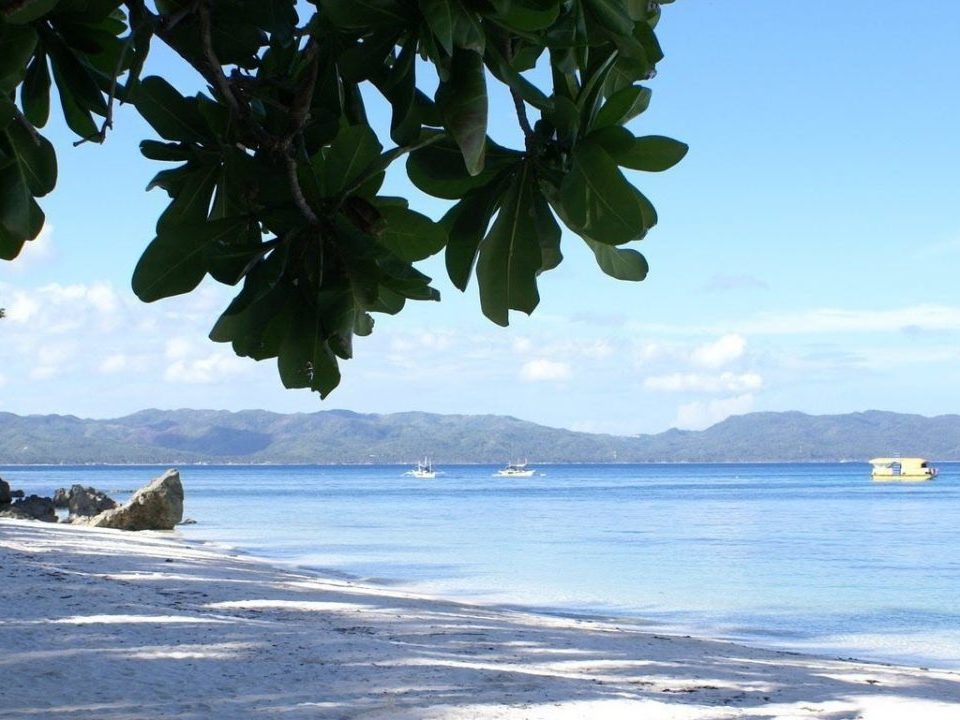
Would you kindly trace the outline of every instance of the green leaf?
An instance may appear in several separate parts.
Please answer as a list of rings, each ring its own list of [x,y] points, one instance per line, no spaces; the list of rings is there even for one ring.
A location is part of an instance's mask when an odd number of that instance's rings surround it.
[[[143,302],[152,302],[159,299],[190,292],[199,285],[207,271],[207,246],[225,234],[229,235],[236,232],[236,223],[232,221],[220,221],[189,226],[178,226],[175,231],[159,234],[148,246],[138,262],[132,278],[132,290]]]
[[[329,18],[340,28],[358,30],[388,27],[406,27],[414,17],[413,10],[408,3],[401,0],[318,0],[319,5],[325,10]]]
[[[6,230],[4,226],[0,223],[0,259],[9,261],[15,259],[19,254],[26,241],[25,237],[13,234]]]
[[[12,246],[34,238],[38,235],[44,225],[44,214],[33,198],[27,177],[21,163],[13,162],[0,169],[0,225],[12,238],[3,244],[8,248],[4,253],[9,253]]]
[[[421,214],[403,207],[390,206],[379,209],[386,224],[384,229],[378,237],[379,242],[402,260],[410,262],[424,259],[440,251],[447,243],[447,235],[442,226]]]
[[[20,8],[9,13],[4,16],[4,21],[13,25],[29,23],[51,12],[58,4],[61,0],[35,0],[32,2],[22,3]]]
[[[502,326],[509,325],[509,308],[531,313],[540,301],[535,278],[543,262],[535,225],[535,199],[538,189],[529,163],[525,163],[514,177],[503,204],[487,236],[481,244],[477,266],[477,272],[482,312],[492,321]]]
[[[195,100],[183,97],[175,88],[162,78],[155,76],[150,76],[141,80],[134,97],[133,101],[138,111],[160,136],[168,140],[187,142],[203,142],[209,138],[209,131],[199,111]]]
[[[586,4],[600,23],[612,32],[620,35],[631,36],[634,30],[634,22],[627,13],[621,0],[584,0]]]
[[[38,197],[45,195],[55,188],[57,177],[57,161],[55,151],[51,143],[39,134],[35,137],[19,123],[13,123],[5,130],[12,152],[32,195]]]
[[[508,175],[504,172],[500,177],[468,192],[460,202],[448,211],[440,223],[447,228],[449,238],[446,247],[445,262],[448,275],[455,286],[463,292],[467,287],[481,243],[487,232],[491,219],[499,206]]]
[[[322,181],[321,194],[325,197],[333,197],[350,188],[363,176],[369,167],[379,160],[382,147],[372,129],[365,125],[355,125],[342,128],[329,148],[325,148],[322,152],[310,160]]]
[[[68,127],[81,138],[91,138],[97,135],[99,129],[92,119],[91,113],[80,105],[73,93],[71,85],[62,76],[58,65],[53,65],[53,78],[58,90],[62,111]]]
[[[608,98],[599,111],[593,123],[593,128],[600,128],[611,126],[623,125],[646,110],[649,104],[652,93],[648,88],[636,85],[631,85],[616,92]]]
[[[28,63],[34,52],[37,42],[37,35],[33,27],[0,24],[0,80],[0,93],[5,93],[13,90],[22,81]]]
[[[54,69],[55,78],[62,94],[64,87],[68,88],[74,102],[83,110],[105,116],[107,112],[107,103],[95,76],[95,71],[75,51],[51,31],[43,34],[43,43]]]
[[[270,245],[264,245],[258,225],[243,217],[234,217],[207,223],[213,227],[205,245],[207,271],[218,282],[230,285],[238,283],[269,250]]]
[[[617,245],[642,237],[647,229],[642,197],[623,176],[610,156],[597,144],[586,141],[580,143],[574,151],[572,168],[562,181],[559,197],[560,206],[555,208],[570,228],[579,234],[588,236],[606,244]]]
[[[483,171],[475,176],[467,173],[459,146],[445,138],[412,152],[408,158],[406,165],[407,174],[416,187],[431,196],[449,199],[459,199],[475,188],[485,186],[502,171],[522,159],[522,153],[501,147],[488,140],[486,155],[486,161]]]
[[[541,265],[538,271],[538,275],[555,268],[561,263],[563,258],[560,248],[562,234],[561,229],[542,193],[535,193],[533,203],[535,231],[540,243],[541,257]]]
[[[48,69],[46,55],[42,52],[37,52],[27,69],[24,82],[21,88],[21,101],[26,118],[36,127],[42,127],[48,122],[50,104],[49,97],[51,81]]]
[[[646,260],[642,254],[635,250],[614,247],[588,238],[584,238],[589,247],[593,250],[598,264],[602,271],[608,275],[620,280],[631,281],[641,281],[645,279],[649,268]]]
[[[197,155],[196,151],[191,147],[187,145],[179,143],[167,143],[150,140],[145,140],[140,142],[140,150],[144,157],[153,160],[162,161],[181,162],[195,159]]]
[[[553,25],[560,13],[560,0],[491,0],[491,3],[497,11],[504,24],[517,30],[526,31],[536,31],[545,29]]]
[[[608,127],[590,134],[587,139],[597,144],[621,166],[636,170],[655,172],[667,170],[681,161],[688,151],[688,145],[664,136],[646,136],[637,138],[623,127]]]
[[[419,6],[429,28],[448,55],[453,56],[453,48],[454,30],[456,18],[454,7],[456,0],[419,0]]]
[[[545,95],[542,91],[513,68],[496,48],[491,44],[484,57],[488,67],[495,77],[517,92],[524,100],[540,110],[549,113],[553,107],[553,100]]]
[[[157,234],[161,235],[179,226],[188,225],[199,225],[207,219],[219,169],[219,164],[191,165],[189,164],[180,170],[183,184],[175,194],[173,200],[159,218],[157,224]]]
[[[451,0],[452,7],[455,14],[453,42],[455,48],[473,51],[483,56],[486,48],[485,35],[478,16],[474,8],[465,6],[462,0]]]
[[[298,303],[294,309],[291,327],[281,346],[278,356],[278,369],[284,386],[288,388],[302,388],[307,387],[319,393],[323,399],[339,384],[340,376],[337,360],[329,345],[320,312],[306,303]]]
[[[483,170],[488,108],[483,60],[481,55],[473,51],[457,49],[454,54],[449,81],[441,84],[437,94],[437,102],[440,107],[445,127],[460,148],[466,168],[470,175],[477,175]]]

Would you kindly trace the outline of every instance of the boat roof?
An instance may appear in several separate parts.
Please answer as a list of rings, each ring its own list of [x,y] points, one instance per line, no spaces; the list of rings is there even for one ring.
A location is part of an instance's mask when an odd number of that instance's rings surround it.
[[[875,465],[888,465],[898,463],[902,465],[908,465],[923,464],[927,462],[925,458],[911,457],[904,457],[888,458],[882,457],[869,460],[869,463]]]

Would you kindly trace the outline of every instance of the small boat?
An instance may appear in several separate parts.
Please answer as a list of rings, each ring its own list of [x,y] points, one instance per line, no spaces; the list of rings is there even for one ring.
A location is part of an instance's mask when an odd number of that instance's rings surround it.
[[[425,457],[423,461],[417,463],[416,467],[404,473],[407,476],[425,479],[434,479],[436,476],[436,471],[433,467],[430,459]]]
[[[874,481],[883,482],[919,482],[931,480],[938,474],[938,470],[928,465],[927,461],[922,458],[898,458],[876,458],[869,461],[872,466],[871,476]]]
[[[535,474],[535,470],[527,467],[527,461],[522,462],[512,463],[494,473],[494,477],[531,477]]]

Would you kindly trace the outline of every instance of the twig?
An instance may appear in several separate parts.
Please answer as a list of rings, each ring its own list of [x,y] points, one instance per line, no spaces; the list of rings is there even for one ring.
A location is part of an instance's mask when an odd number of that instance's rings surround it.
[[[222,70],[222,66],[213,49],[209,9],[205,2],[200,2],[198,9],[201,29],[201,33],[204,55],[215,83],[233,113],[238,117],[242,118],[246,116],[235,96],[232,88]]]
[[[535,137],[534,132],[527,115],[525,103],[519,91],[515,87],[510,87],[510,93],[514,104],[519,126],[524,134],[525,144],[528,152],[531,148]],[[508,65],[512,62],[513,54],[512,47],[508,38],[505,37],[502,44],[503,55],[505,61]]]
[[[302,214],[308,221],[312,225],[319,225],[319,219],[310,206],[305,197],[299,182],[298,174],[298,165],[296,159],[290,154],[285,154],[285,160],[287,169],[288,181],[295,204]]]

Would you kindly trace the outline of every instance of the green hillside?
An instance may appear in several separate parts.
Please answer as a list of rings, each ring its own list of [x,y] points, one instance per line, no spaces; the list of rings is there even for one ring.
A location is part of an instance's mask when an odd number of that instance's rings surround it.
[[[336,410],[305,414],[278,414],[264,411],[146,410],[122,418],[95,420],[66,416],[21,416],[0,412],[0,464],[57,463],[159,463],[182,464],[198,462],[285,463],[410,463],[427,454],[439,463],[501,463],[521,457],[539,463],[614,462],[733,462],[865,460],[876,455],[918,455],[935,460],[960,460],[960,415],[928,417],[877,411],[829,416],[812,416],[797,412],[755,413],[730,418],[703,431],[670,430],[656,435],[620,436],[591,434],[547,427],[506,416],[441,415],[416,412],[382,415]]]

